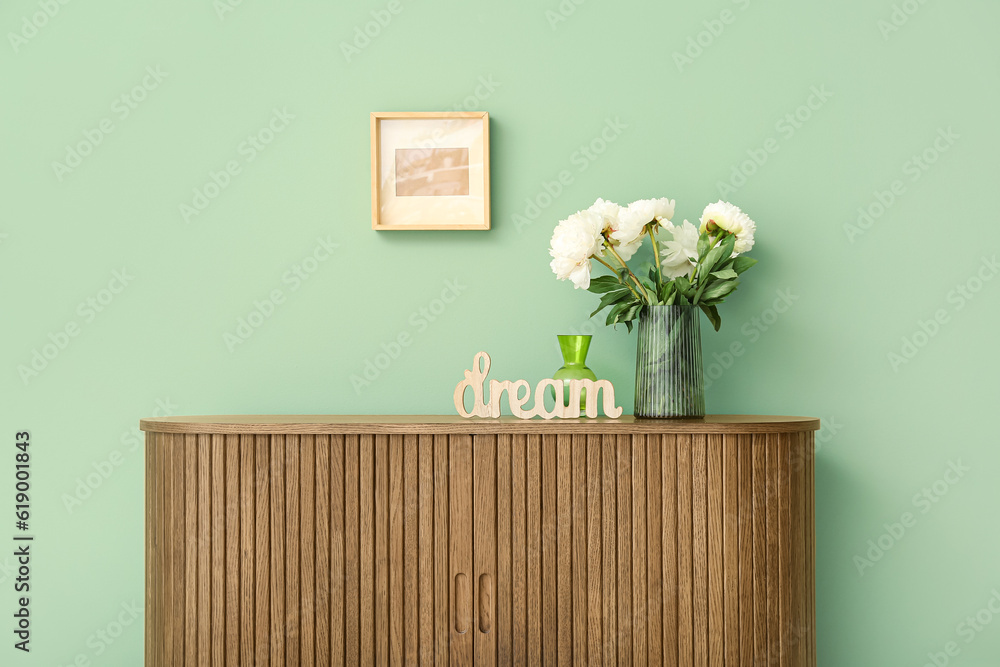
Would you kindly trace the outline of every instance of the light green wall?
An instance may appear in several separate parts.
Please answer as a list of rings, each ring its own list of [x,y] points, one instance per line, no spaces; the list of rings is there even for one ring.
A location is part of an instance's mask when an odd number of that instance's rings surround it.
[[[951,291],[974,278],[1000,242],[995,205],[1000,5],[989,0],[657,3],[563,0],[567,20],[549,25],[559,2],[402,1],[388,25],[348,62],[340,46],[388,3],[275,3],[247,0],[220,18],[211,2],[50,2],[58,11],[30,40],[0,45],[0,261],[3,352],[0,498],[12,504],[12,433],[29,428],[33,436],[34,653],[20,664],[65,665],[82,653],[96,665],[137,665],[143,648],[140,624],[128,628],[99,658],[89,637],[115,619],[121,604],[143,601],[143,460],[128,431],[166,400],[177,413],[451,413],[451,390],[480,348],[494,356],[493,378],[540,378],[559,367],[555,333],[586,329],[596,298],[555,280],[548,268],[547,243],[555,221],[601,197],[627,202],[639,197],[676,197],[679,217],[695,218],[752,150],[778,147],[730,198],[758,221],[757,266],[722,310],[724,329],[704,332],[706,363],[738,341],[745,352],[709,389],[709,411],[814,415],[826,422],[817,463],[818,650],[821,665],[921,665],[952,640],[960,652],[951,665],[994,665],[1000,649],[1000,618],[970,635],[958,625],[984,607],[1000,584],[996,415],[1000,279],[985,284],[968,303]],[[368,113],[377,110],[449,110],[478,91],[492,118],[492,232],[376,233],[370,230]],[[622,404],[631,409],[635,340],[598,323],[590,360],[593,369],[616,382]],[[248,341],[230,353],[222,336],[275,288],[288,298]],[[178,207],[232,159],[242,170],[204,212],[185,223]],[[414,340],[370,386],[355,392],[349,378],[404,331]],[[114,130],[62,181],[51,164],[106,118]],[[71,321],[81,329],[38,376],[24,383],[16,370]],[[862,577],[853,561],[906,511],[916,522]],[[117,449],[122,465],[70,514],[62,498]],[[327,237],[340,247],[297,291],[282,277]],[[887,358],[940,309],[947,320],[913,358],[894,370]],[[513,219],[564,169],[573,180],[532,223],[517,230]],[[238,147],[270,121],[274,108],[295,116],[251,163]],[[95,318],[77,307],[124,269],[135,278]],[[845,228],[898,179],[896,200],[867,230],[851,239]],[[1,31],[16,34],[45,1],[11,0],[0,5]],[[970,469],[933,505],[913,496],[943,477],[952,461]],[[147,66],[167,74],[125,118],[119,98],[143,82]],[[418,320],[451,279],[463,285],[459,298],[424,327]],[[577,152],[600,136],[609,118],[626,126],[593,162]],[[781,120],[807,102],[816,87],[832,94],[797,129]],[[0,613],[11,622],[11,575],[0,571]],[[676,65],[689,39],[707,44],[691,63]],[[768,313],[778,291],[796,297],[785,314]],[[937,162],[916,174],[906,163],[926,150]],[[940,156],[933,155],[936,137],[948,129],[957,136]],[[14,665],[9,632],[0,662]]]

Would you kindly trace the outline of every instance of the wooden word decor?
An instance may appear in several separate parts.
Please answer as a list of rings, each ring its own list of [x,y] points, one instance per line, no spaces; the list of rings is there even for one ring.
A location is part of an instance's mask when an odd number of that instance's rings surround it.
[[[598,417],[597,401],[598,391],[603,393],[603,412],[607,417],[616,418],[621,416],[623,409],[615,405],[614,388],[609,380],[594,381],[587,379],[569,381],[568,406],[564,398],[564,381],[548,378],[540,380],[536,386],[534,407],[530,411],[523,408],[531,396],[530,388],[527,380],[507,381],[489,380],[489,396],[484,396],[484,383],[489,371],[491,360],[487,353],[481,351],[474,356],[473,370],[465,370],[463,380],[457,384],[454,394],[454,404],[459,415],[464,418],[479,417],[501,417],[500,401],[502,394],[506,391],[511,414],[521,419],[529,419],[538,415],[544,419],[561,418],[576,418],[580,416],[581,391],[586,390],[586,408],[585,413],[588,418]],[[552,387],[555,394],[555,405],[551,411],[545,408],[545,391],[546,387]],[[470,388],[474,391],[475,402],[471,412],[465,410],[465,391]],[[523,388],[525,395],[519,395]]]

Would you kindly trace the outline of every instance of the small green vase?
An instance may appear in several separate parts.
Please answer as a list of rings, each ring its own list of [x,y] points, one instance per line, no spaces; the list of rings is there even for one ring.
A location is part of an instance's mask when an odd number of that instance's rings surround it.
[[[564,406],[568,407],[570,398],[569,384],[570,380],[579,379],[597,380],[595,373],[586,366],[586,358],[592,338],[592,335],[558,335],[559,346],[563,357],[564,365],[552,375],[552,379],[563,380],[563,394]],[[582,413],[586,408],[586,389],[582,389],[580,396],[580,408]],[[550,387],[550,395],[554,400],[555,392]]]

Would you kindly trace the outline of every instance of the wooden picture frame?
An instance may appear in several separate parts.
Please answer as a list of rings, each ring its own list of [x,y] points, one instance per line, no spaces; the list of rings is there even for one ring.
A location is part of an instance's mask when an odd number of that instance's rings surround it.
[[[489,115],[485,112],[372,112],[371,117],[371,169],[372,229],[377,230],[489,230],[490,224]]]

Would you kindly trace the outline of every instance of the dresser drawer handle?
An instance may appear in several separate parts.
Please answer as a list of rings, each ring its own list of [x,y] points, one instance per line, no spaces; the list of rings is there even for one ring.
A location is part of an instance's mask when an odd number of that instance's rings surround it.
[[[464,634],[468,631],[470,624],[472,591],[471,591],[467,575],[464,573],[458,573],[455,577],[455,631],[460,634]]]
[[[490,575],[486,574],[481,574],[479,580],[479,630],[483,633],[487,633],[491,631],[492,591],[492,583]]]

